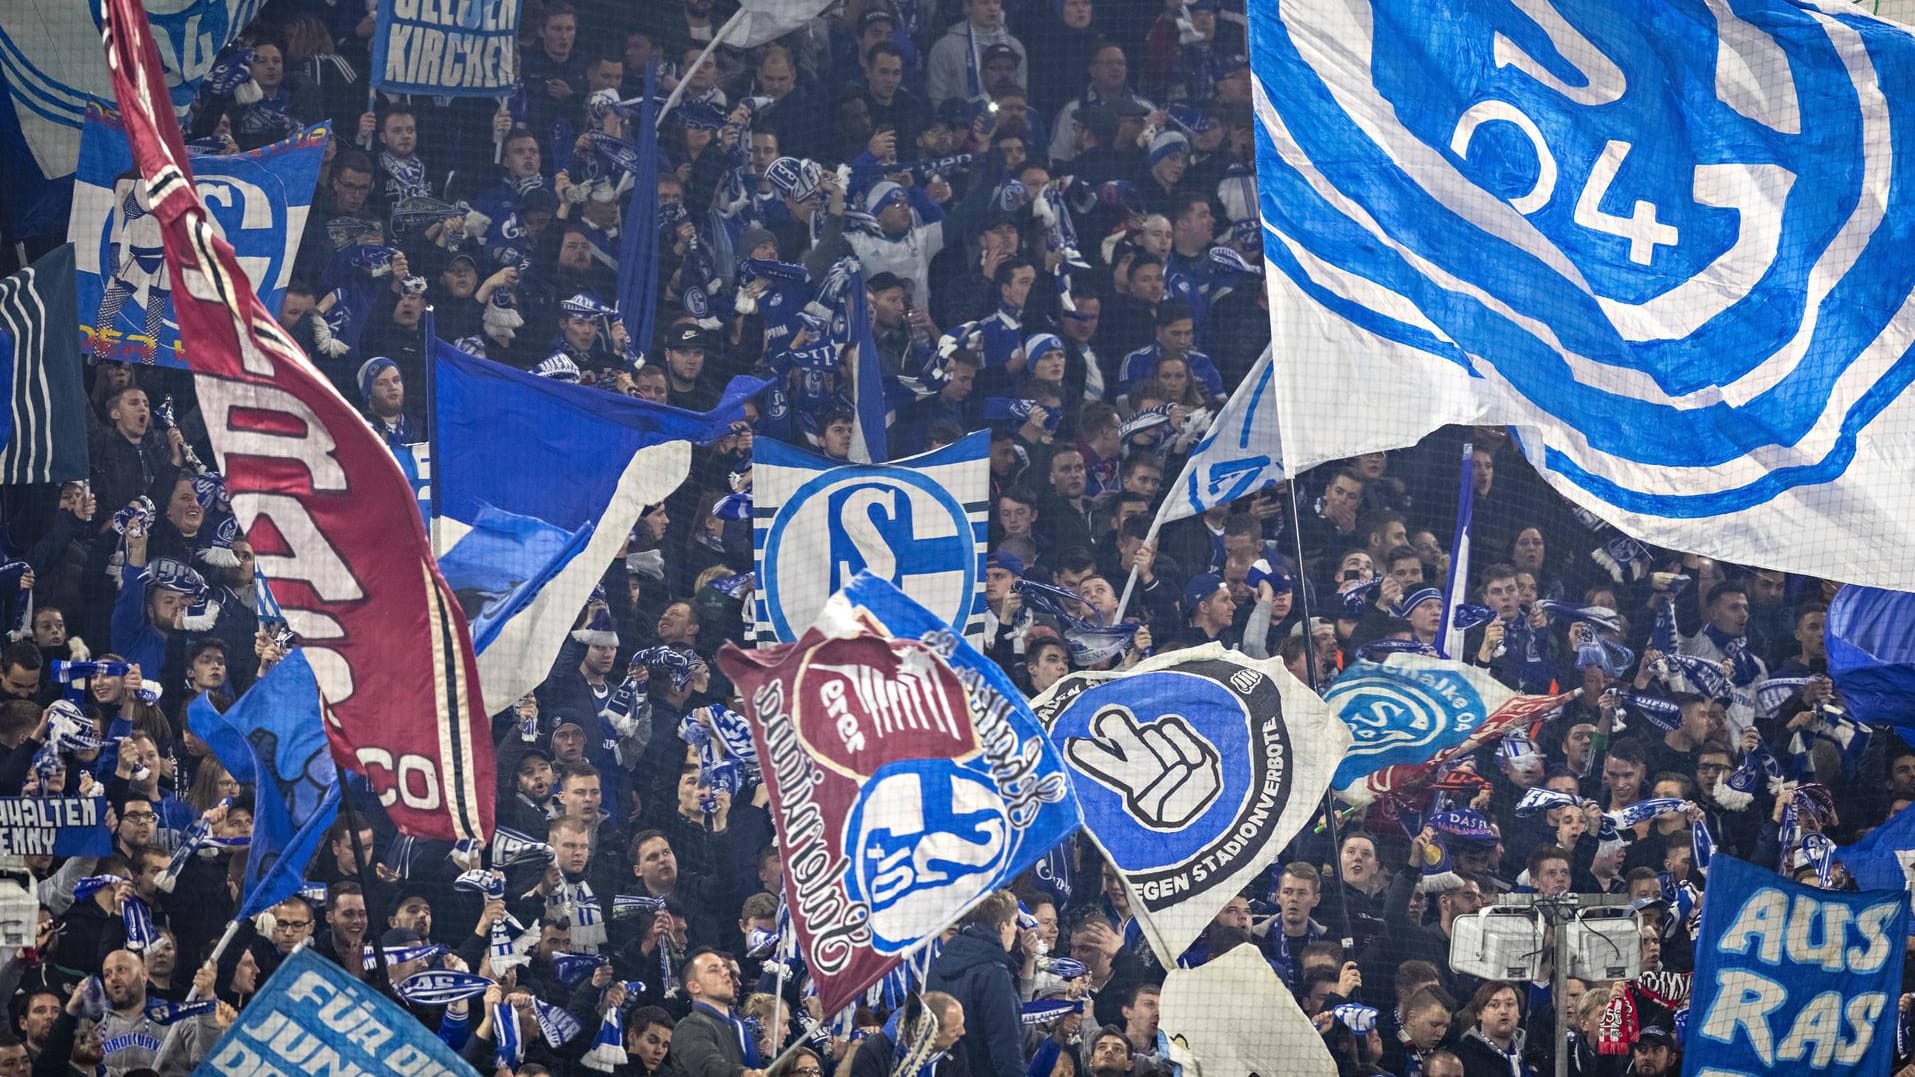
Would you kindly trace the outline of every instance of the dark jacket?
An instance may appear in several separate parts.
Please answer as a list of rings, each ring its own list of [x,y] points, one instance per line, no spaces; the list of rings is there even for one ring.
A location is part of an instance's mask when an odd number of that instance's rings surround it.
[[[1025,1071],[1022,1047],[1022,1028],[1016,981],[1017,964],[988,925],[967,925],[947,943],[929,970],[926,988],[952,994],[964,1008],[966,1031],[959,1045],[969,1070],[976,1077],[1022,1077]]]
[[[664,1077],[737,1077],[747,1067],[744,1050],[734,1025],[706,1006],[694,1005],[690,1013],[674,1026],[671,1047],[663,1068]]]

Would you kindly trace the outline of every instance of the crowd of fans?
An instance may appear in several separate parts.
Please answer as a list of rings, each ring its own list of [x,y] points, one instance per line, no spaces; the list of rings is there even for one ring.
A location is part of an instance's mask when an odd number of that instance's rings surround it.
[[[1143,1077],[1176,1069],[1157,1011],[1165,971],[1135,929],[1124,888],[1080,836],[1054,871],[988,897],[941,944],[917,995],[875,997],[847,1021],[819,1012],[800,966],[777,975],[781,864],[762,784],[719,782],[694,746],[711,704],[744,710],[711,660],[719,645],[745,639],[753,563],[749,516],[723,509],[748,488],[753,437],[778,437],[844,459],[854,436],[842,321],[849,287],[866,289],[897,457],[990,428],[992,496],[984,649],[1034,695],[1083,665],[1127,667],[1150,653],[1220,640],[1323,689],[1355,662],[1438,642],[1463,443],[1473,443],[1474,623],[1458,656],[1524,693],[1580,692],[1559,715],[1468,760],[1431,791],[1306,829],[1261,882],[1230,901],[1179,965],[1255,945],[1316,1023],[1344,1073],[1437,1077],[1548,1073],[1558,1012],[1570,1022],[1571,1073],[1668,1075],[1680,1066],[1679,994],[1663,981],[1486,983],[1451,967],[1451,925],[1510,890],[1626,894],[1639,905],[1644,972],[1688,972],[1705,876],[1692,856],[1704,827],[1716,850],[1831,886],[1823,835],[1846,840],[1915,800],[1915,753],[1886,733],[1848,728],[1824,674],[1823,612],[1837,585],[1635,546],[1560,501],[1497,430],[1444,430],[1414,448],[1353,458],[1151,532],[1167,482],[1268,343],[1242,0],[840,0],[810,25],[767,46],[697,57],[731,12],[724,0],[533,0],[522,13],[522,91],[510,100],[367,98],[371,15],[357,2],[273,0],[199,98],[188,131],[203,152],[250,150],[324,119],[336,129],[280,320],[395,449],[426,440],[424,314],[469,352],[581,385],[703,411],[735,374],[771,380],[734,436],[700,450],[688,482],[643,518],[540,689],[496,720],[499,823],[550,849],[506,867],[502,896],[460,887],[448,848],[401,837],[358,784],[305,875],[312,886],[244,926],[218,964],[201,964],[236,909],[243,843],[208,843],[169,873],[182,833],[201,821],[220,839],[247,835],[253,797],[185,727],[186,703],[204,694],[224,708],[284,652],[255,614],[253,549],[224,505],[188,376],[162,367],[91,363],[92,484],[7,492],[11,609],[27,633],[0,655],[0,795],[101,792],[112,804],[110,857],[28,860],[41,909],[38,942],[0,965],[12,1017],[0,1072],[185,1073],[300,942],[385,990],[429,964],[495,978],[485,998],[409,1010],[485,1074],[499,1073],[493,1002],[516,1014],[526,1050],[516,1074],[579,1073],[603,1013],[621,1008],[629,1075],[753,1077],[793,1041],[793,1077],[897,1075],[903,1058],[942,1077]],[[657,229],[659,309],[653,340],[630,340],[615,312],[624,228]],[[681,101],[659,126],[655,176],[629,146],[649,72]],[[1320,421],[1357,422],[1366,407],[1415,407],[1379,386],[1348,386]],[[197,986],[222,1000],[217,1010],[164,1025],[146,1006]],[[586,1031],[558,1045],[541,1033],[541,1004],[570,1010]],[[1672,805],[1607,837],[1604,816],[1654,796]],[[494,927],[511,918],[523,963],[495,961]],[[128,939],[123,907],[150,906],[155,937]],[[1601,1025],[1627,995],[1634,1019],[1599,1052]],[[364,954],[428,944],[441,949],[388,967]],[[1545,812],[1516,810],[1534,787],[1567,795]],[[625,215],[641,186],[656,190],[656,220]],[[69,685],[54,662],[101,662]],[[938,1016],[935,1044],[916,1043],[924,1009]]]

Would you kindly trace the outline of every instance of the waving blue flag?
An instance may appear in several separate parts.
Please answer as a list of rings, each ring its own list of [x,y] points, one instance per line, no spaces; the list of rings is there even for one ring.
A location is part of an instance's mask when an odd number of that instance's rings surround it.
[[[1838,848],[1836,855],[1861,887],[1868,889],[1899,889],[1915,891],[1915,845],[1915,812],[1905,809],[1896,813],[1855,843]]]
[[[503,710],[542,681],[573,622],[645,507],[663,501],[688,474],[692,446],[722,438],[742,416],[744,402],[767,384],[757,379],[735,378],[716,409],[703,414],[539,377],[467,354],[442,341],[434,341],[434,455],[431,484],[440,567],[468,610],[487,711]]]
[[[1905,739],[1915,727],[1915,594],[1848,585],[1837,592],[1827,613],[1825,630],[1829,672],[1852,716],[1869,724],[1893,725],[1903,730]]]
[[[326,737],[317,681],[302,651],[295,649],[249,689],[223,716],[200,698],[189,709],[189,727],[212,747],[215,757],[239,780],[256,784],[254,824],[238,917],[252,917],[298,891],[307,864],[335,818],[340,800],[340,782]]]
[[[1511,424],[1525,455],[1560,494],[1642,541],[1743,563],[1880,586],[1915,589],[1915,560],[1878,554],[1915,540],[1907,476],[1915,463],[1915,261],[1906,254],[1915,237],[1914,34],[1855,5],[1781,0],[1377,0],[1353,3],[1263,2],[1249,5],[1258,192],[1278,364],[1275,394],[1291,470],[1410,444],[1443,425]],[[1363,386],[1385,387],[1400,406],[1352,407]]]
[[[632,189],[623,220],[628,224],[621,237],[617,290],[619,315],[631,341],[640,349],[652,348],[656,310],[658,262],[656,255],[658,241],[656,184],[637,183]],[[638,105],[634,144],[638,160],[637,177],[657,174],[658,149],[656,84],[659,64],[648,63],[644,78],[644,91]]]

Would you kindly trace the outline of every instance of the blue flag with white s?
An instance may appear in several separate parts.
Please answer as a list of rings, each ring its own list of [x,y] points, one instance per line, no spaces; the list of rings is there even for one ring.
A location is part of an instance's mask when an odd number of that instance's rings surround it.
[[[1350,3],[1255,3],[1249,11],[1260,210],[1279,363],[1276,393],[1290,469],[1411,444],[1445,424],[1511,424],[1524,454],[1562,495],[1640,540],[1739,562],[1899,589],[1915,589],[1915,561],[1876,555],[1915,539],[1915,513],[1900,489],[1915,459],[1915,354],[1915,182],[1915,89],[1903,75],[1915,62],[1915,35],[1854,5],[1782,0],[1360,0]],[[1352,407],[1350,387],[1387,386],[1393,407]]]
[[[517,83],[516,45],[522,0],[466,0],[460,3],[445,3],[434,0],[378,0],[370,75],[373,88],[389,92],[452,97],[509,95]]]
[[[1714,857],[1699,933],[1684,1052],[1685,1076],[1793,1073],[1885,1077],[1896,1054],[1903,947],[1910,917],[1909,903],[1901,891],[1836,892],[1799,884],[1732,857]]]
[[[212,747],[216,758],[236,777],[243,775],[257,786],[253,827],[238,916],[249,918],[297,892],[310,859],[335,818],[340,801],[339,777],[326,736],[318,683],[302,649],[294,649],[251,687],[222,716],[210,707],[189,708],[189,727]]]
[[[1285,479],[1273,382],[1273,353],[1267,347],[1212,423],[1207,434],[1192,451],[1176,483],[1172,485],[1158,514],[1157,525],[1196,515],[1216,506],[1252,495]]]
[[[436,459],[431,462],[430,500],[435,510],[434,543],[442,572],[467,609],[487,711],[503,711],[543,680],[573,622],[645,507],[662,501],[685,480],[694,444],[708,444],[742,421],[744,403],[766,384],[758,379],[734,379],[716,410],[702,414],[537,376],[464,353],[442,341],[434,341]]]
[[[186,367],[178,352],[179,334],[157,220],[132,169],[131,151],[116,115],[96,106],[87,110],[67,236],[74,246],[76,291],[84,353],[96,359]],[[191,159],[195,187],[267,310],[277,312],[290,277],[325,151],[330,127],[322,123],[282,141],[243,154],[198,156]]]
[[[757,574],[756,631],[759,642],[793,642],[822,612],[826,600],[860,571],[869,569],[974,641],[981,634],[989,501],[989,431],[977,431],[944,448],[884,464],[843,464],[763,437],[755,442],[752,493]]]

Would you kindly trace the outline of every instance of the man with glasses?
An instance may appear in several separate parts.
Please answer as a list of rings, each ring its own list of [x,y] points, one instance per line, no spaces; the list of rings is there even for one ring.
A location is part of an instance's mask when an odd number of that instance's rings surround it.
[[[141,850],[155,843],[159,818],[152,801],[142,796],[130,795],[121,802],[114,828],[115,852],[130,862],[134,861]]]
[[[303,898],[288,898],[272,908],[273,925],[271,935],[274,949],[269,966],[262,967],[261,972],[269,976],[282,960],[290,955],[296,946],[313,935],[316,917],[315,910]]]
[[[700,948],[687,959],[680,974],[685,994],[692,1002],[691,1012],[675,1025],[666,1069],[676,1077],[765,1077],[764,1060],[757,1058],[751,1039],[743,1033],[732,1011],[738,990],[735,974],[726,956],[710,948]]]

